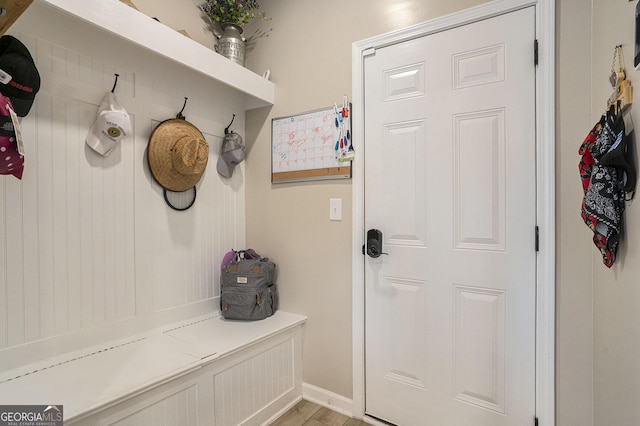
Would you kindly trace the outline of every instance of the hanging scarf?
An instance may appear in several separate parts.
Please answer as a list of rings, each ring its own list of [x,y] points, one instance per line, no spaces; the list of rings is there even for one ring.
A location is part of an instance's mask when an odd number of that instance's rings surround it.
[[[616,141],[620,145],[620,139],[625,137],[624,123],[622,119],[615,120],[613,116],[606,114],[591,130],[580,147],[579,152],[581,159],[579,165],[579,170],[582,181],[584,196],[581,209],[581,215],[585,223],[594,233],[593,242],[600,251],[605,265],[610,268],[614,263],[622,229],[622,219],[625,206],[625,197],[623,172],[615,167],[602,164],[598,161],[616,146]]]

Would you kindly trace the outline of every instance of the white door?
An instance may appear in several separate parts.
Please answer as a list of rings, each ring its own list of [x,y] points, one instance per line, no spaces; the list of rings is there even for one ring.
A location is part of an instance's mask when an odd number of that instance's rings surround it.
[[[533,7],[376,50],[364,59],[365,129],[365,227],[382,231],[384,256],[365,258],[365,356],[366,365],[365,410],[368,415],[402,426],[470,426],[533,425],[535,413],[535,327],[536,275],[535,229],[536,225],[534,11]]]

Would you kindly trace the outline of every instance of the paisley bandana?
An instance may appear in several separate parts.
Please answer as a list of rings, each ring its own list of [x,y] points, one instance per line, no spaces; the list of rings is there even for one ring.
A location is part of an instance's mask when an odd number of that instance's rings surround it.
[[[581,210],[581,216],[586,224],[594,233],[593,239],[594,243],[601,253],[605,265],[610,268],[614,262],[622,228],[622,219],[625,206],[625,195],[622,171],[612,166],[607,166],[599,163],[599,159],[611,149],[619,137],[624,136],[625,129],[622,120],[618,120],[614,123],[607,117],[602,117],[605,118],[595,125],[583,142],[579,150],[581,157],[579,168],[584,194]]]

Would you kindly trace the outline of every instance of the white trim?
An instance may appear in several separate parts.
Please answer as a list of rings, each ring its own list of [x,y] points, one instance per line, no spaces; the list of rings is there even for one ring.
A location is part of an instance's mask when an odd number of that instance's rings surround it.
[[[307,383],[302,383],[302,398],[306,400],[329,409],[343,414],[349,417],[353,417],[353,401],[343,396]]]
[[[555,0],[495,0],[485,4],[431,20],[423,23],[390,32],[357,42],[353,44],[352,52],[358,51],[358,56],[352,56],[352,62],[359,62],[362,56],[359,52],[363,51],[370,48],[379,48],[431,34],[443,31],[524,8],[530,6],[536,6],[539,2],[552,1]],[[355,84],[355,69],[352,75]]]
[[[280,410],[273,415],[267,420],[263,423],[262,422],[261,426],[269,426],[298,404],[303,398],[304,397],[300,396],[295,399],[286,405]]]
[[[352,86],[354,110],[364,111],[363,52],[368,49],[381,47],[438,32],[530,6],[536,6],[536,32],[539,45],[539,66],[536,74],[537,156],[536,166],[537,178],[537,218],[540,231],[540,248],[537,267],[536,370],[536,414],[541,424],[555,426],[555,206],[555,61],[554,56],[555,0],[496,0],[485,4],[410,27],[353,43],[352,48]],[[364,257],[360,250],[364,242],[364,167],[354,167],[352,189],[353,255],[352,259],[353,371],[353,417],[363,418],[365,409],[364,314]],[[356,148],[354,164],[364,164],[364,140],[364,114],[353,114],[353,143]]]
[[[536,86],[537,118],[537,215],[540,232],[537,272],[536,360],[536,414],[542,425],[555,426],[555,46],[555,0],[540,0],[537,5],[537,30],[539,57]]]

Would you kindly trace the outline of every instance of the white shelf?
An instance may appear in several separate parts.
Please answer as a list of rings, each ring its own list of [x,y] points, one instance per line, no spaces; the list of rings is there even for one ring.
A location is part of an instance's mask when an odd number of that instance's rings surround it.
[[[111,33],[141,47],[187,67],[235,89],[245,95],[245,109],[251,109],[273,105],[275,94],[274,84],[268,80],[220,55],[204,46],[186,37],[172,29],[117,0],[38,0],[36,2],[72,16],[90,24],[101,30]]]

